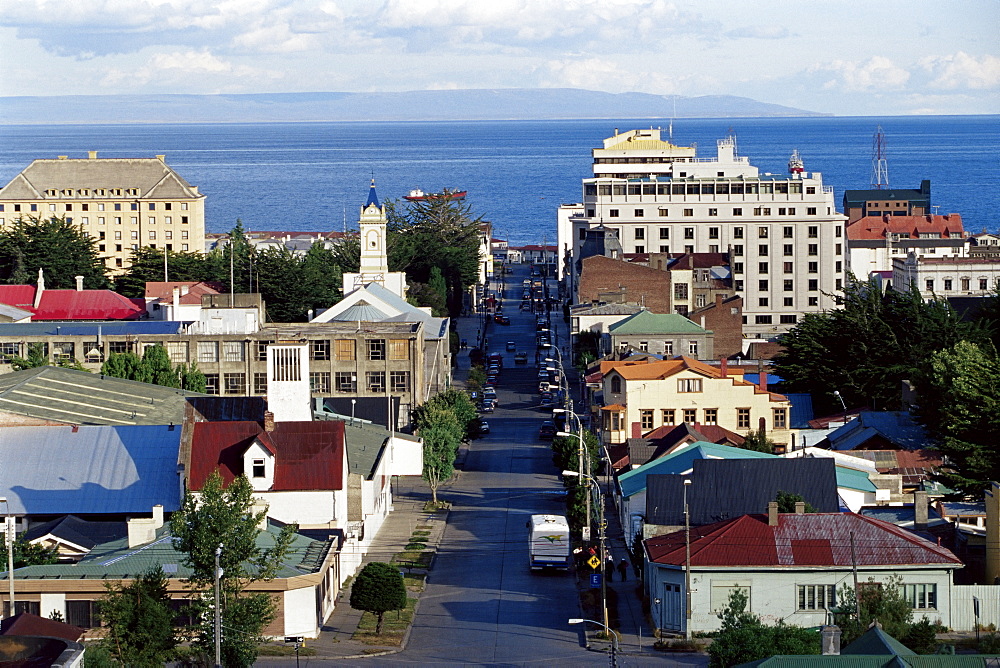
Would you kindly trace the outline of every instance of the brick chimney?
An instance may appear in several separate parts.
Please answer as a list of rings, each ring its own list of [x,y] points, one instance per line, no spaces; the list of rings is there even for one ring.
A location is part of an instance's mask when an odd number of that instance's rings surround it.
[[[927,491],[919,490],[913,493],[914,503],[914,529],[919,530],[926,530],[928,523],[928,504]]]
[[[758,385],[762,391],[767,391],[767,373],[764,369],[760,369],[759,376],[759,381]]]
[[[727,377],[728,373],[728,361],[726,357],[720,357],[720,371],[723,378]]]
[[[796,501],[794,504],[794,510],[795,514],[805,514],[805,501]]]
[[[768,526],[775,527],[779,525],[779,520],[778,505],[776,501],[772,501],[768,503],[767,513],[768,515]]]
[[[264,411],[264,428],[266,432],[273,432],[275,428],[274,412],[269,411]]]

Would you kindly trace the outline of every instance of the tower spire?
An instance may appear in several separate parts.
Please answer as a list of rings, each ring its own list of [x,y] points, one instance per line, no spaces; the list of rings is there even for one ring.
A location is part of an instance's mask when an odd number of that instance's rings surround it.
[[[375,180],[372,176],[368,198],[364,206],[366,208],[373,205],[378,208],[381,208],[377,195],[375,185]]]

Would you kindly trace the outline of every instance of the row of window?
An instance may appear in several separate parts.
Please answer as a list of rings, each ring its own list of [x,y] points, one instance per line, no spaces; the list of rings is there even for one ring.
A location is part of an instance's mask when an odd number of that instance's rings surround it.
[[[794,274],[794,263],[790,261],[785,261],[782,265],[782,273],[789,274]],[[744,262],[732,262],[732,270],[734,274],[740,274],[744,273]],[[769,262],[763,261],[758,263],[758,274],[769,274]],[[810,261],[807,265],[807,272],[813,274],[818,273],[818,262],[814,261]],[[835,273],[840,274],[843,270],[843,266],[842,261],[837,260],[835,264]]]
[[[639,226],[632,228],[635,240],[646,240],[646,227]],[[730,229],[733,239],[746,239],[745,227],[734,227]],[[794,226],[783,226],[781,239],[795,239]],[[695,240],[696,227],[683,227],[683,236],[684,240]],[[807,226],[806,236],[810,239],[819,239],[819,226]],[[770,226],[760,226],[757,230],[757,238],[761,239],[770,238]],[[708,226],[708,239],[720,239],[720,226]],[[659,240],[670,240],[670,227],[660,227],[657,232]],[[579,233],[582,241],[586,238],[587,228],[581,227]],[[842,227],[838,225],[835,229],[835,237],[842,237]],[[615,235],[620,237],[620,231],[616,228],[611,228]],[[617,210],[612,210],[611,217],[618,217]]]
[[[104,211],[109,210],[118,211],[126,210],[122,207],[128,206],[128,210],[135,211],[141,210],[138,202],[122,203],[110,203],[113,208],[108,209],[106,203],[93,203],[93,210],[90,203],[67,203],[63,204],[64,211],[69,212],[76,210],[85,212],[90,211]],[[0,204],[0,212],[4,212],[6,207],[10,206],[12,212],[22,212],[22,206],[29,207],[32,212],[37,211],[37,204]],[[173,203],[167,202],[160,203],[147,202],[147,210],[155,212],[159,203],[162,211],[173,211]],[[188,210],[189,206],[187,202],[181,202],[178,210]],[[56,211],[57,204],[51,203],[48,206],[49,211]],[[46,191],[47,195],[50,192],[55,193],[55,191]],[[78,205],[77,209],[73,208]]]
[[[349,372],[310,372],[309,379],[311,392],[319,394],[346,393],[358,393],[358,374]],[[378,394],[388,392],[405,393],[410,391],[410,371],[391,371],[387,374],[383,371],[369,371],[364,374],[364,392]],[[225,373],[223,374],[206,374],[206,394],[247,395],[247,375],[243,373]],[[267,393],[267,373],[252,373],[252,395],[262,395]]]
[[[761,217],[771,217],[773,211],[779,216],[793,216],[798,215],[797,207],[754,207],[752,216]],[[621,209],[611,207],[608,211],[608,218],[621,218]],[[633,208],[633,218],[640,218],[645,217],[646,208]],[[733,207],[730,214],[734,217],[742,217],[744,213],[744,207]],[[682,217],[695,217],[695,208],[682,208]],[[709,217],[719,217],[719,207],[710,207],[705,215]],[[669,208],[659,207],[657,211],[658,217],[670,217]],[[817,216],[817,207],[806,207],[806,216]],[[587,208],[587,216],[593,218],[596,213],[596,209]]]
[[[835,585],[797,585],[797,609],[802,611],[825,610],[837,606],[836,590]],[[937,595],[937,584],[903,584],[900,589],[904,599],[909,602],[911,608],[915,610],[936,610]],[[858,586],[863,598],[865,587],[880,586],[876,584],[866,583]]]
[[[655,428],[655,409],[640,409],[639,413],[641,430],[648,431]],[[787,429],[787,408],[772,408],[772,428],[779,429]],[[743,429],[749,429],[751,425],[751,408],[737,408],[737,427]],[[712,425],[718,425],[719,408],[703,408],[701,424]],[[676,425],[677,409],[669,408],[660,410],[661,424],[667,426]],[[699,409],[695,408],[680,409],[681,422],[690,424],[698,422],[698,413]]]
[[[972,279],[967,277],[959,278],[960,291],[971,291]],[[955,281],[951,278],[942,279],[942,291],[949,292],[954,290]],[[985,291],[990,289],[989,284],[989,279],[980,277],[978,280],[979,291]],[[935,279],[925,279],[925,290],[931,292],[935,291]]]
[[[90,216],[82,216],[80,219],[80,225],[89,225],[91,221]],[[147,217],[147,224],[152,225],[156,225],[158,220],[154,215]],[[173,216],[163,216],[163,222],[168,225],[173,224]],[[107,221],[106,217],[98,216],[96,220],[98,225],[105,225]],[[115,216],[113,219],[115,225],[122,225],[124,219],[120,216]],[[133,225],[138,225],[140,221],[138,216],[131,216],[129,222]],[[181,225],[185,225],[189,223],[189,216],[180,216]],[[66,220],[73,223],[74,218],[70,217]]]
[[[699,341],[689,341],[687,345],[687,355],[691,357],[697,358],[699,351]],[[674,355],[675,346],[673,341],[662,341],[662,351],[656,351],[668,355]],[[649,341],[638,341],[637,345],[637,349],[642,352],[650,352]],[[629,343],[623,341],[621,345],[626,349],[629,347]]]
[[[720,181],[722,182],[654,183],[624,183],[604,184],[584,183],[584,196],[652,195],[676,195],[761,194],[803,194],[803,185],[800,181],[756,183]],[[816,195],[816,186],[806,186],[804,190],[806,195]],[[686,172],[680,172],[679,177],[686,177]]]
[[[164,239],[169,240],[173,239],[173,230],[165,230],[163,233]],[[114,230],[114,240],[122,240],[122,230]],[[139,230],[131,230],[131,240],[139,240]],[[157,240],[157,230],[149,230],[149,240]],[[188,230],[181,230],[180,234],[180,238],[185,240],[190,238]],[[103,231],[96,232],[98,240],[105,240],[107,233]],[[83,231],[84,236],[90,237],[92,235],[88,230]],[[1,225],[3,219],[0,219]]]
[[[194,361],[201,363],[244,362],[251,350],[255,361],[266,361],[267,348],[274,341],[253,341],[248,350],[243,341],[168,341],[163,343],[171,362],[176,364]],[[410,358],[409,339],[368,339],[364,341],[366,359],[374,361],[406,361]],[[309,355],[311,360],[326,361],[331,360],[331,342],[337,361],[356,361],[356,341],[352,339],[337,339],[332,340],[310,340],[309,345]],[[104,345],[108,354],[131,352],[139,352],[130,341],[108,341],[104,344],[94,341],[81,344],[85,362],[99,362],[104,360]],[[51,353],[54,360],[75,358],[76,346],[75,342],[59,342],[51,344]],[[17,342],[0,342],[0,357],[22,356],[21,344]],[[44,354],[49,355],[50,347],[48,343],[42,342]],[[143,349],[155,343],[147,343],[142,345]]]
[[[811,243],[807,245],[807,254],[810,256],[818,256],[819,243]],[[758,244],[758,255],[764,257],[769,256],[770,244]],[[732,248],[734,256],[743,256],[745,251],[743,244],[734,244]],[[794,249],[792,244],[784,244],[782,250],[783,256],[794,256]],[[843,244],[838,242],[835,246],[835,255],[840,256],[843,254]]]

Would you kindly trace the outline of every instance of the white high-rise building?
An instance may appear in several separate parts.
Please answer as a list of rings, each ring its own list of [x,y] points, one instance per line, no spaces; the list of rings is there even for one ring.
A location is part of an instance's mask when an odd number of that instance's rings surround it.
[[[796,152],[792,157],[787,174],[762,174],[744,157],[737,156],[735,137],[719,140],[716,158],[697,158],[695,148],[675,145],[661,137],[659,128],[618,133],[604,140],[602,148],[593,149],[593,177],[583,179],[583,203],[561,206],[557,218],[560,255],[572,254],[572,261],[561,267],[572,290],[575,286],[581,247],[588,229],[603,226],[616,230],[625,254],[731,252],[734,290],[744,299],[744,334],[769,338],[794,326],[804,313],[821,311],[834,306],[834,295],[843,285],[846,258],[845,217],[834,209],[833,187],[823,186],[821,173],[806,173]]]

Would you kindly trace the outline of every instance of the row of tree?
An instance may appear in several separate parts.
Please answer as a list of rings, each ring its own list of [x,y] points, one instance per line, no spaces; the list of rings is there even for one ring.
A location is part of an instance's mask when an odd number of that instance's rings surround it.
[[[359,271],[360,245],[356,233],[330,246],[318,241],[302,256],[280,245],[260,250],[251,243],[239,220],[230,233],[228,244],[209,253],[179,252],[143,246],[132,252],[130,269],[110,281],[96,240],[65,218],[18,218],[0,232],[0,283],[29,284],[35,280],[39,268],[43,269],[48,289],[73,289],[76,276],[83,276],[86,289],[113,288],[127,297],[143,297],[147,281],[163,281],[165,272],[172,281],[207,281],[219,284],[224,291],[261,293],[267,307],[270,322],[303,322],[309,311],[328,308],[342,298],[342,274]],[[389,270],[407,273],[411,300],[415,305],[429,306],[439,315],[460,313],[465,291],[478,280],[481,218],[474,216],[469,205],[461,201],[438,199],[425,202],[387,202],[388,235],[387,242]]]
[[[990,437],[1000,429],[1000,361],[996,348],[1000,340],[1000,286],[973,318],[963,317],[945,299],[923,299],[915,288],[903,293],[890,289],[882,292],[875,283],[851,282],[843,292],[839,308],[819,314],[808,314],[791,330],[779,339],[785,350],[774,362],[785,391],[811,393],[817,414],[840,412],[842,399],[848,408],[864,407],[880,410],[895,410],[901,408],[904,383],[916,388],[917,414],[950,462],[950,470],[941,473],[941,481],[964,496],[979,497],[990,481],[1000,479],[1000,454]]]

